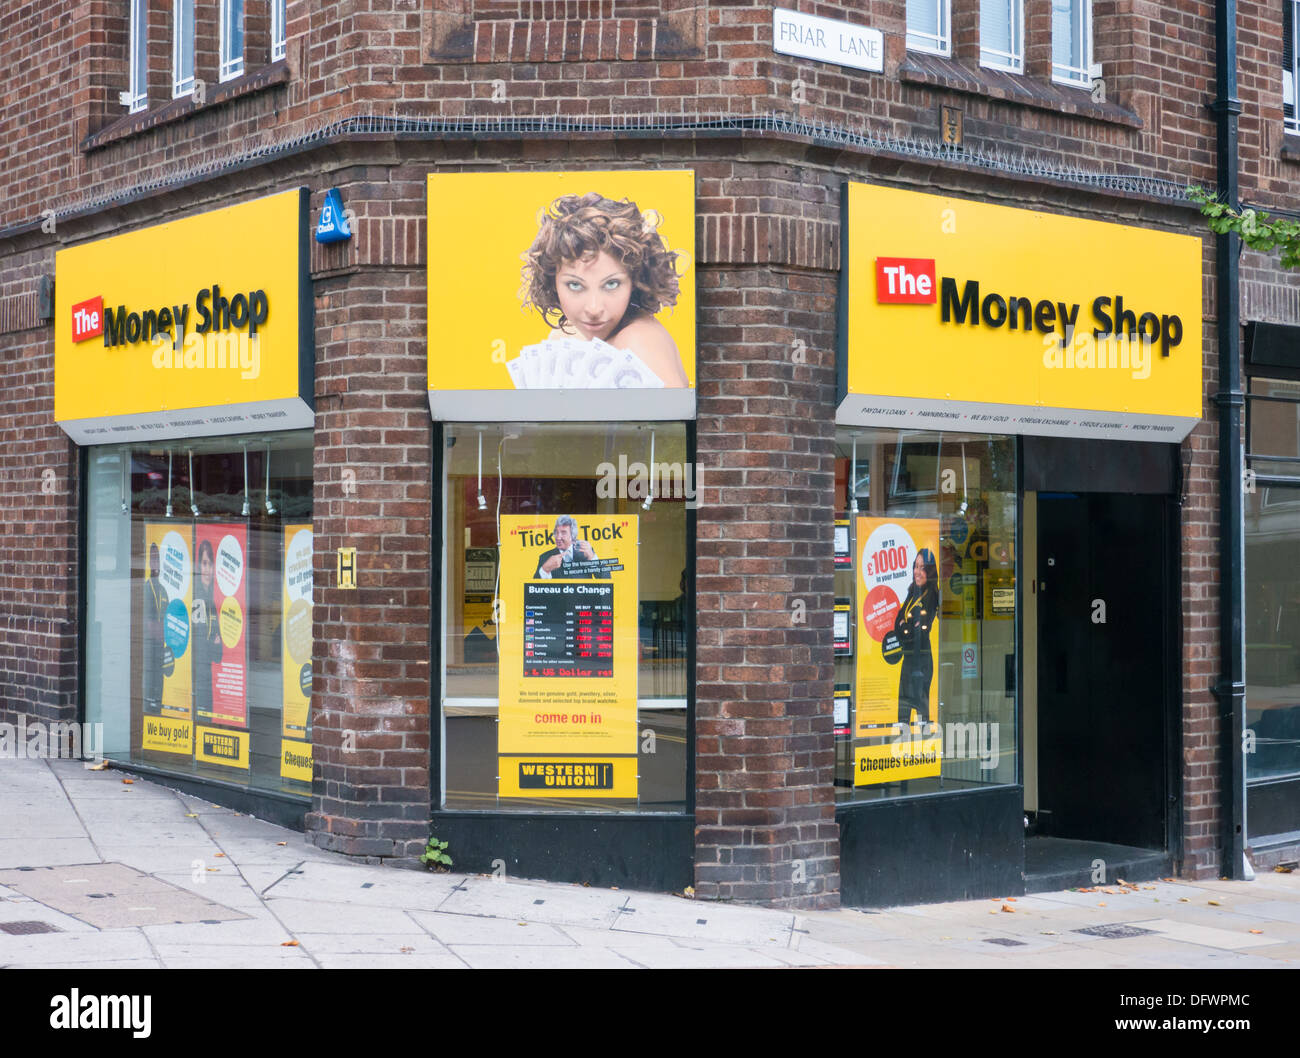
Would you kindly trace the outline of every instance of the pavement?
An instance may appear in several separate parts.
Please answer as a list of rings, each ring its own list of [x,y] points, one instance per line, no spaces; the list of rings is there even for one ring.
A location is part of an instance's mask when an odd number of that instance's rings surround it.
[[[4,759],[0,761],[0,968],[215,968],[468,967],[517,968],[1000,967],[1232,968],[1300,966],[1300,873],[1262,873],[1251,882],[1181,880],[877,910],[791,912],[691,899],[685,896],[451,873],[437,874],[362,864],[308,845],[303,835],[115,770],[91,771],[76,761]]]

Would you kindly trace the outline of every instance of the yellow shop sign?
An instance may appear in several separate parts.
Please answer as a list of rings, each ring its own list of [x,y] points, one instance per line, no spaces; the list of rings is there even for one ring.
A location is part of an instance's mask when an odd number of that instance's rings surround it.
[[[56,256],[55,417],[66,433],[82,444],[198,436],[311,426],[314,354],[307,232],[307,190],[299,189],[62,250]]]
[[[845,258],[842,272],[841,387],[838,420],[843,424],[1179,442],[1200,419],[1202,407],[1201,240],[1194,237],[860,184],[845,187]]]

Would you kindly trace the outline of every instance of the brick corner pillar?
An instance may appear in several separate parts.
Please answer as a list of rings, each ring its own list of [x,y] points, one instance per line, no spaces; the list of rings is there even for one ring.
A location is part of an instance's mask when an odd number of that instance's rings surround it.
[[[316,415],[314,469],[315,574],[313,729],[315,773],[306,830],[316,846],[367,859],[410,859],[424,850],[430,819],[429,643],[431,614],[430,563],[431,498],[430,419],[427,402],[423,298],[412,296],[412,273],[365,271],[316,282]],[[339,587],[338,548],[356,548],[356,589]]]
[[[697,453],[702,489],[697,517],[696,891],[700,897],[794,908],[827,908],[839,905],[839,840],[834,801],[833,660],[831,626],[834,592],[832,547],[834,484],[834,276],[752,267],[699,272],[701,340]]]

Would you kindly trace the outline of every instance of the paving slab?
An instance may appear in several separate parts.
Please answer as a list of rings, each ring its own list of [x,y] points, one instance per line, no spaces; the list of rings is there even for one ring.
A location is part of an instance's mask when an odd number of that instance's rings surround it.
[[[101,857],[99,851],[89,838],[47,838],[34,836],[23,838],[0,838],[0,869],[71,864],[95,861]]]
[[[450,950],[471,968],[495,969],[636,969],[639,965],[631,959],[609,949],[568,947],[564,948],[526,946],[517,948],[495,945],[454,945]]]
[[[379,932],[403,933],[412,931],[412,918],[401,908],[371,907],[350,904],[277,897],[273,889],[266,899],[266,907],[290,932],[352,934],[365,934]]]
[[[435,938],[450,948],[461,945],[478,946],[495,945],[505,947],[534,946],[561,947],[576,947],[575,942],[560,928],[545,923],[532,923],[516,920],[412,911],[409,916]]]
[[[632,893],[626,906],[621,909],[611,928],[616,931],[658,934],[705,939],[718,943],[789,946],[794,922],[793,914],[762,909],[752,909],[661,897],[649,898],[644,894]]]
[[[438,909],[443,912],[517,919],[524,921],[609,929],[629,902],[629,894],[623,891],[551,884],[541,884],[484,878],[473,878],[452,890]]]
[[[147,939],[138,929],[55,933],[13,937],[0,933],[0,966],[13,965],[93,968],[102,962],[123,960],[156,960],[156,956]]]

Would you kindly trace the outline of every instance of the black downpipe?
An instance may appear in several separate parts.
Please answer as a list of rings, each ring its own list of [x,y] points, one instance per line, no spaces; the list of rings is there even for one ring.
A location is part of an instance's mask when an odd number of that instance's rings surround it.
[[[1246,795],[1242,740],[1245,723],[1244,634],[1244,516],[1243,499],[1244,461],[1241,431],[1244,398],[1240,365],[1239,237],[1231,232],[1216,236],[1217,338],[1219,357],[1219,388],[1214,398],[1219,410],[1220,582],[1221,675],[1215,689],[1220,705],[1221,815],[1223,822],[1221,874],[1237,880],[1245,875]],[[1219,197],[1233,208],[1239,208],[1237,117],[1243,109],[1237,94],[1236,59],[1236,0],[1216,0],[1216,98],[1212,106],[1216,116],[1217,170]]]

